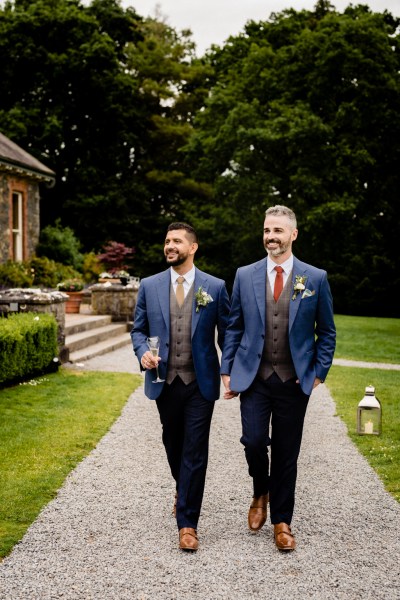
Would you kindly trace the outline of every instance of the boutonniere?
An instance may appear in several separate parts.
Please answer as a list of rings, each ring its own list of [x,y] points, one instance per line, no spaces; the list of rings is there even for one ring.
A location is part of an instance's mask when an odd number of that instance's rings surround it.
[[[305,284],[307,280],[307,276],[297,275],[295,277],[295,281],[293,285],[293,288],[294,292],[291,300],[295,300],[298,293],[304,290],[305,290]]]
[[[202,307],[206,307],[209,303],[213,301],[213,297],[203,290],[202,286],[201,285],[195,294],[196,304],[196,312],[199,312],[201,306]]]

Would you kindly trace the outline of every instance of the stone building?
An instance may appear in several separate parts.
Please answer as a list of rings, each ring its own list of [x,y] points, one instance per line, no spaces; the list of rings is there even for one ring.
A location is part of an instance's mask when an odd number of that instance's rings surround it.
[[[0,132],[0,263],[9,260],[20,261],[28,259],[34,252],[39,239],[40,225],[40,205],[39,184],[44,183],[50,186],[55,184],[55,173]]]

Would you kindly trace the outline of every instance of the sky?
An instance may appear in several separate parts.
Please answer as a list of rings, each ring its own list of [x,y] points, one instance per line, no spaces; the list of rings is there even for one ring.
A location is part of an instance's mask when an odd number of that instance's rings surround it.
[[[197,49],[197,53],[200,57],[212,44],[221,45],[231,35],[236,35],[243,30],[244,26],[248,20],[260,21],[268,19],[272,12],[278,13],[287,8],[312,10],[317,0],[171,0],[122,0],[122,7],[132,6],[138,14],[144,17],[149,16],[155,17],[157,5],[163,16],[167,17],[167,24],[178,30],[191,29]],[[400,17],[400,0],[353,0],[353,5],[361,4],[368,5],[373,12],[382,12],[386,9],[394,15]],[[332,0],[330,1],[340,13],[350,4],[350,0]]]

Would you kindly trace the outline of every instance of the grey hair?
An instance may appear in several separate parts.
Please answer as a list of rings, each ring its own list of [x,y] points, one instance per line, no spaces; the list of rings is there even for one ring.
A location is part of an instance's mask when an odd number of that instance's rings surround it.
[[[265,217],[270,216],[286,216],[292,224],[293,229],[297,229],[297,220],[294,211],[287,207],[283,205],[276,205],[269,208],[265,211]]]

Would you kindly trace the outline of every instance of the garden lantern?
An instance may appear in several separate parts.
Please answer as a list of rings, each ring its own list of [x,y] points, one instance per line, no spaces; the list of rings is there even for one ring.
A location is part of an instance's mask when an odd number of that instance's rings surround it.
[[[367,434],[377,435],[381,435],[382,417],[381,405],[375,394],[375,389],[372,385],[365,388],[365,394],[362,400],[359,402],[357,412],[357,433],[361,435],[369,435]]]

